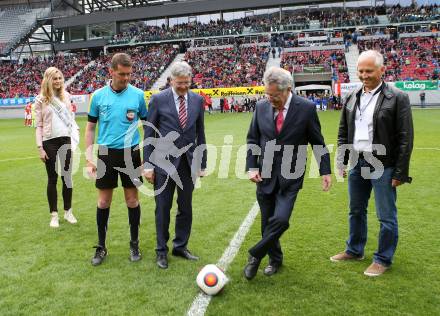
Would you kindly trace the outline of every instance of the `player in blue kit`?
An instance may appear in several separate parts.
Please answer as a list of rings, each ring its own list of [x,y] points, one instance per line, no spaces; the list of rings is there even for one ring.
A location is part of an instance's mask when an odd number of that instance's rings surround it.
[[[141,166],[140,151],[138,147],[140,136],[136,127],[139,120],[145,121],[147,117],[147,110],[143,91],[129,84],[132,71],[132,62],[129,55],[122,53],[117,53],[112,57],[110,72],[112,79],[108,85],[94,92],[91,98],[86,131],[86,146],[87,170],[90,177],[96,179],[96,187],[98,191],[98,201],[96,217],[99,242],[91,262],[95,266],[101,264],[107,255],[107,250],[105,242],[110,209],[114,188],[118,187],[118,175],[121,180],[128,212],[131,239],[130,244],[130,259],[132,262],[141,260],[138,237],[141,212],[139,202],[137,185],[142,183],[141,173],[134,175],[120,170],[129,168],[133,171]],[[95,132],[97,123],[98,128],[97,144],[99,145],[97,164],[93,163],[93,146],[95,138]]]

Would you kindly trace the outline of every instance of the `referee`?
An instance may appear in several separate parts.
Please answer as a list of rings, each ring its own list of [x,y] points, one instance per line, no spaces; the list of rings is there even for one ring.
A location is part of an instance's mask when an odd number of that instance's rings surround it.
[[[118,175],[121,180],[128,212],[131,239],[130,244],[130,258],[132,262],[141,260],[138,236],[141,212],[136,184],[140,184],[142,180],[141,175],[130,176],[119,170],[132,167],[137,168],[141,166],[140,152],[138,146],[140,139],[138,129],[132,126],[140,120],[146,120],[147,112],[143,91],[129,84],[132,71],[132,62],[130,56],[124,53],[117,53],[112,57],[110,70],[111,80],[108,85],[95,91],[91,98],[85,137],[86,143],[87,172],[91,178],[96,179],[96,187],[98,191],[98,202],[96,215],[98,235],[98,243],[95,254],[91,262],[94,266],[101,264],[107,255],[106,240],[106,235],[111,203],[114,189],[118,186]],[[95,138],[95,130],[98,122],[98,135],[97,142],[99,146],[97,164],[93,163],[93,146]]]

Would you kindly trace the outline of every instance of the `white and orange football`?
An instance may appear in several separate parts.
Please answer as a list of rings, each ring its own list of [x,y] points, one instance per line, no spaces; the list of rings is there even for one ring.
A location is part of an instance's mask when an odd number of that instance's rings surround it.
[[[219,293],[224,287],[229,280],[223,271],[213,264],[208,264],[200,271],[198,275],[196,280],[198,285],[203,292],[209,295],[215,295]]]

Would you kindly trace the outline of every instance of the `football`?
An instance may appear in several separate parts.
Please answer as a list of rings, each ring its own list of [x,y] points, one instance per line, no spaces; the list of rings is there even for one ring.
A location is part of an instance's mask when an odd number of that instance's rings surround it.
[[[223,271],[214,264],[208,264],[200,271],[198,275],[196,280],[199,287],[203,292],[209,295],[215,295],[219,293],[224,287],[229,280]]]

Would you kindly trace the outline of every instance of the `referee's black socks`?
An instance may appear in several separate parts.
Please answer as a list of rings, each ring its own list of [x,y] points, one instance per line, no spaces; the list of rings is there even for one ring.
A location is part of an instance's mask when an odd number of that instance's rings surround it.
[[[141,213],[140,206],[138,203],[138,207],[132,208],[128,207],[128,213],[130,229],[131,241],[133,242],[137,242],[138,240],[139,231],[140,219]]]
[[[107,228],[110,208],[106,208],[104,209],[97,207],[96,219],[97,223],[98,232],[99,246],[106,248],[105,247],[106,234]]]

